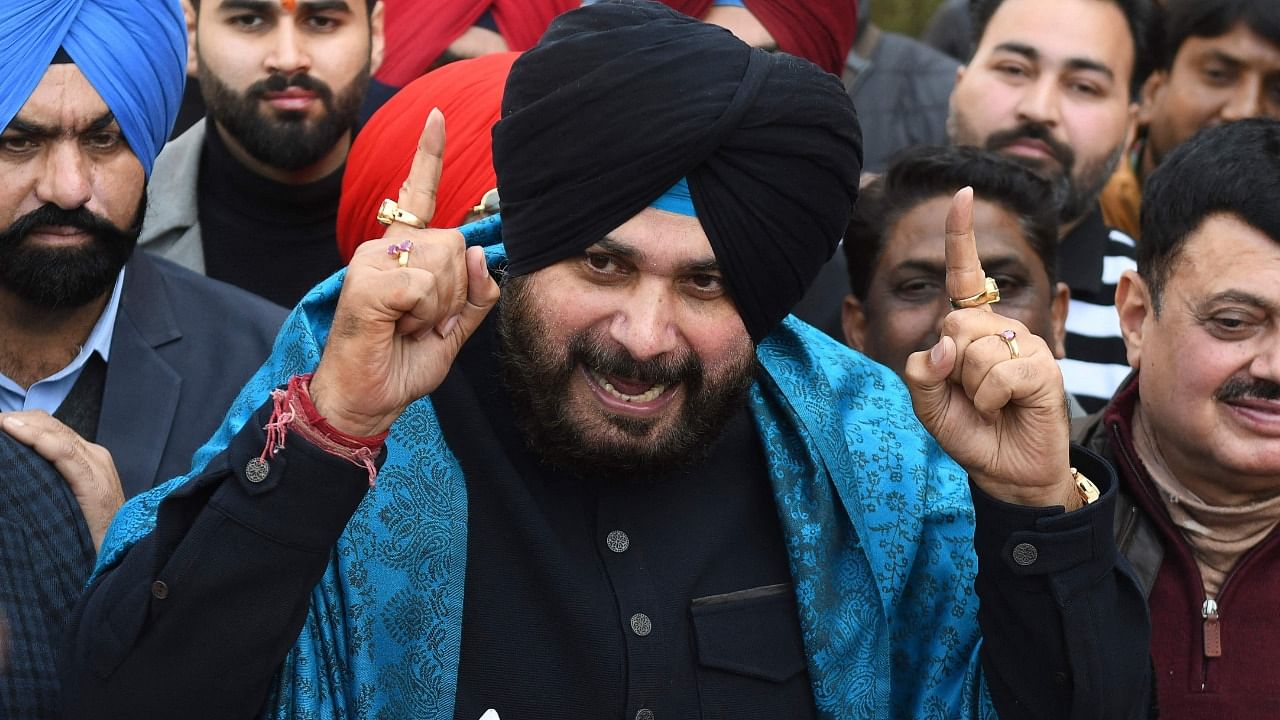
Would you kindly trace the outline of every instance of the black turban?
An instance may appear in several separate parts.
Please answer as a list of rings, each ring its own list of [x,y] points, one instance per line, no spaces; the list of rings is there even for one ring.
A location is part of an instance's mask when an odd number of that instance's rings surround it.
[[[699,22],[648,0],[614,0],[571,11],[555,21],[539,43],[515,62],[506,86],[501,119],[493,130],[494,154],[510,273],[517,275],[532,272],[579,253],[640,212],[682,178],[687,178],[698,219],[708,236],[730,294],[752,338],[758,343],[785,317],[838,245],[856,198],[862,159],[860,130],[850,98],[838,78],[799,58],[752,49],[722,28]]]

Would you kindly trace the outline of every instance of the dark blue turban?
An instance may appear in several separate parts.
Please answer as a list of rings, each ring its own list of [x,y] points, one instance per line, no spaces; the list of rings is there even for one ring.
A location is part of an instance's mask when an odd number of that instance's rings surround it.
[[[179,0],[0,0],[0,129],[7,126],[37,86],[60,48],[64,49],[112,111],[128,143],[149,176],[156,157],[172,129],[182,97],[187,55],[186,27]]]
[[[709,239],[729,291],[751,337],[758,342],[787,315],[838,245],[856,199],[862,159],[860,128],[850,99],[840,79],[797,57],[751,49],[726,30],[691,19],[655,2],[619,0],[588,6],[559,16],[538,44],[515,62],[506,86],[501,119],[494,129],[494,162],[502,204],[503,234],[513,275],[532,272],[579,253],[654,202],[681,179],[686,177],[696,214]]]

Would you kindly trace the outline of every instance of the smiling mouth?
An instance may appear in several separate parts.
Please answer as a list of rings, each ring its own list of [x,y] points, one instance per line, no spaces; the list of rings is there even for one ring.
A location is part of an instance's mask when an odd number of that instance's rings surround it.
[[[604,375],[593,369],[587,368],[588,372],[597,385],[614,398],[627,403],[641,404],[655,401],[666,391],[669,385],[660,383],[648,385],[645,391],[643,382],[626,382],[620,379],[613,381]],[[621,389],[614,385],[614,381],[623,386]]]

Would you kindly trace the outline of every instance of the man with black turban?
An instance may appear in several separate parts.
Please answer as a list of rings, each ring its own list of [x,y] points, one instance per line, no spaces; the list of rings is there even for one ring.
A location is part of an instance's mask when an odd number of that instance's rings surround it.
[[[133,496],[190,467],[192,454],[216,427],[238,388],[268,353],[284,311],[245,293],[134,251],[145,210],[145,186],[177,113],[185,76],[186,36],[179,0],[4,0],[0,5],[0,299],[0,445],[0,613],[9,635],[0,652],[0,718],[55,717],[58,700],[55,649],[111,518],[126,496]]]
[[[1114,474],[1094,457],[1069,451],[1061,380],[1048,347],[1016,321],[995,315],[966,222],[973,198],[962,192],[949,224],[950,294],[965,308],[948,317],[943,340],[908,364],[912,398],[890,372],[785,315],[839,239],[856,194],[860,149],[853,108],[838,79],[795,57],[753,50],[724,31],[643,0],[618,0],[565,13],[512,68],[493,142],[502,214],[458,231],[415,229],[431,217],[444,142],[444,117],[432,112],[398,198],[374,209],[390,223],[385,239],[360,246],[347,270],[313,290],[287,323],[273,356],[243,391],[200,468],[121,510],[73,625],[67,677],[77,710],[120,716],[356,718],[577,718],[991,717],[1139,717],[1148,695],[1147,631],[1138,586],[1116,563],[1110,528]]]

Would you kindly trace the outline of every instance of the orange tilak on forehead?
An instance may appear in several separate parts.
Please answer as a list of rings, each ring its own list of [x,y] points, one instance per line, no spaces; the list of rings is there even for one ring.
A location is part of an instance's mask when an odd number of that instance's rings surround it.
[[[297,0],[281,0],[281,4],[284,10],[291,13],[295,11],[297,4]]]

